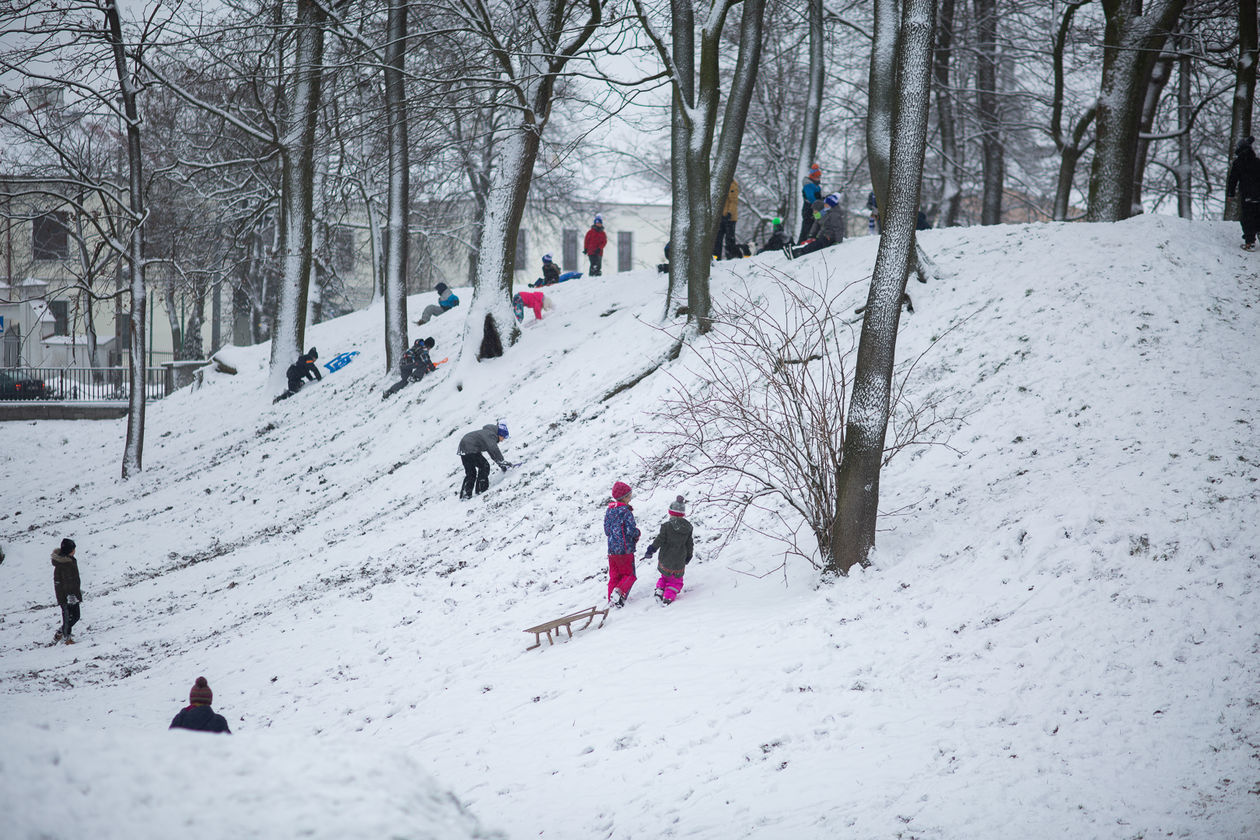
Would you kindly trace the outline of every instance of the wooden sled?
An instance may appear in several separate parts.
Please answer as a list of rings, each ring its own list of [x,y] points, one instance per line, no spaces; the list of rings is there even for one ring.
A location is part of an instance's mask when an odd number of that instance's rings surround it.
[[[598,627],[602,627],[608,613],[608,606],[601,609],[597,607],[591,607],[584,610],[528,628],[524,632],[535,634],[535,643],[525,649],[530,650],[541,646],[541,636],[545,633],[550,644],[554,644],[553,631],[558,635],[559,629],[563,628],[571,639],[573,637],[571,626],[574,622],[586,619],[586,623],[580,626],[579,630],[590,626],[596,616],[601,616],[601,621]]]

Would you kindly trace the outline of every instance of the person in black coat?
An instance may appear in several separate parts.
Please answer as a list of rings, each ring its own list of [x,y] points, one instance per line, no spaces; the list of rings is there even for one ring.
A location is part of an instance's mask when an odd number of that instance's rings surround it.
[[[205,676],[197,678],[189,694],[190,705],[179,712],[172,721],[168,729],[180,728],[206,732],[231,734],[226,719],[221,715],[215,713],[211,707],[213,696]]]
[[[296,362],[287,369],[288,390],[277,398],[276,402],[291,396],[299,391],[308,380],[322,380],[322,376],[316,363],[318,356],[316,347],[312,347],[307,353],[299,357]]]
[[[61,610],[62,622],[54,637],[53,643],[64,641],[65,644],[74,644],[72,633],[73,626],[79,621],[82,596],[79,572],[75,555],[76,545],[72,539],[66,538],[61,541],[60,547],[52,552],[51,559],[54,570],[54,583],[56,600]]]
[[[404,352],[400,364],[402,379],[385,391],[382,398],[387,398],[392,395],[412,381],[420,381],[427,373],[436,369],[428,351],[434,347],[436,342],[434,338],[430,337],[423,340],[417,338],[412,347]]]
[[[1226,197],[1240,196],[1240,221],[1244,242],[1241,248],[1250,251],[1255,249],[1257,234],[1260,230],[1260,161],[1257,157],[1254,148],[1254,138],[1248,135],[1238,143],[1228,176]]]

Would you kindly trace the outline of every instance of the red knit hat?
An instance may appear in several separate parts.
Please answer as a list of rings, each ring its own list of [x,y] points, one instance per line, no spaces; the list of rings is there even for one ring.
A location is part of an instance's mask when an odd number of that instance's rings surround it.
[[[212,692],[205,677],[200,675],[196,680],[194,685],[190,691],[189,697],[190,705],[211,705],[213,698]]]
[[[817,163],[813,163],[807,177],[813,180],[820,180],[822,172],[820,165]]]
[[[613,486],[611,495],[614,500],[620,500],[627,496],[632,492],[632,488],[627,483],[620,481],[616,481]]]

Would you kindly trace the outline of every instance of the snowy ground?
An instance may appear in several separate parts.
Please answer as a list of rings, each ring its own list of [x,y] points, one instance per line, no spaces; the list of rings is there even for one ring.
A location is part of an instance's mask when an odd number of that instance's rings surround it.
[[[1256,586],[1260,261],[1238,249],[1237,225],[1145,216],[1121,224],[1009,226],[923,233],[946,279],[912,289],[917,313],[903,317],[898,356],[910,359],[941,338],[917,369],[914,393],[937,392],[965,421],[944,445],[902,454],[882,474],[883,525],[874,568],[827,587],[804,560],[783,563],[778,543],[747,532],[719,554],[713,512],[692,505],[699,546],[680,600],[666,611],[650,599],[655,564],[645,563],[628,607],[556,646],[529,651],[525,627],[602,600],[606,570],[601,510],[613,480],[630,481],[642,530],[653,534],[679,486],[646,484],[642,459],[659,443],[643,429],[688,355],[607,402],[602,396],[660,360],[670,343],[659,327],[664,281],[650,273],[579,279],[547,291],[558,305],[502,360],[480,365],[457,393],[451,365],[384,404],[379,308],[313,328],[322,357],[360,349],[354,363],[274,408],[264,390],[266,347],[234,350],[242,371],[150,405],[143,475],[120,482],[124,421],[0,424],[0,581],[0,806],[6,838],[316,837],[321,838],[1011,838],[1254,838],[1260,835],[1260,591]],[[789,264],[778,253],[715,268],[715,292],[784,271],[838,289],[870,275],[876,241],[863,238]],[[512,428],[504,455],[520,467],[472,504],[457,501],[459,436],[501,418]],[[86,598],[76,646],[47,646],[58,621],[48,556],[64,535],[76,539]],[[235,734],[229,738],[165,730],[197,675],[206,675]],[[411,334],[437,338],[436,360],[450,353],[462,328],[458,310]],[[847,293],[850,311],[866,297],[862,281]]]

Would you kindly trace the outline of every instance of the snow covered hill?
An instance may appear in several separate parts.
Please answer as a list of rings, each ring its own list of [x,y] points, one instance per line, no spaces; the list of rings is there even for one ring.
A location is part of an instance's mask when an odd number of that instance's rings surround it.
[[[0,809],[10,838],[308,837],[325,838],[1010,838],[1260,837],[1260,592],[1257,588],[1260,262],[1237,247],[1237,225],[1145,216],[1119,224],[1010,226],[925,232],[920,240],[945,277],[910,289],[917,312],[902,317],[899,357],[923,354],[910,385],[965,419],[945,444],[903,453],[882,474],[883,526],[873,568],[821,588],[814,568],[749,530],[721,551],[715,514],[693,501],[698,553],[678,603],[664,610],[651,600],[655,564],[643,562],[629,604],[598,628],[532,652],[523,628],[603,600],[606,570],[601,512],[613,481],[632,483],[640,528],[653,534],[680,485],[653,485],[643,463],[655,450],[651,413],[686,372],[689,351],[632,387],[608,396],[667,356],[662,278],[645,272],[577,280],[546,291],[558,305],[505,358],[477,366],[457,391],[451,364],[385,402],[380,308],[313,327],[321,358],[359,349],[355,362],[275,407],[263,390],[267,347],[235,349],[241,370],[149,406],[144,474],[119,481],[124,421],[0,424],[0,721]],[[779,253],[714,267],[714,294],[783,275],[845,291],[848,311],[862,304],[877,242],[863,238],[788,264]],[[519,464],[482,498],[460,503],[458,440],[467,430],[502,419],[511,427],[504,457]],[[48,646],[58,622],[48,556],[65,535],[76,539],[85,594],[77,646]],[[231,738],[165,730],[198,675],[207,676]],[[451,354],[463,326],[459,309],[410,334],[436,337],[435,360]]]

